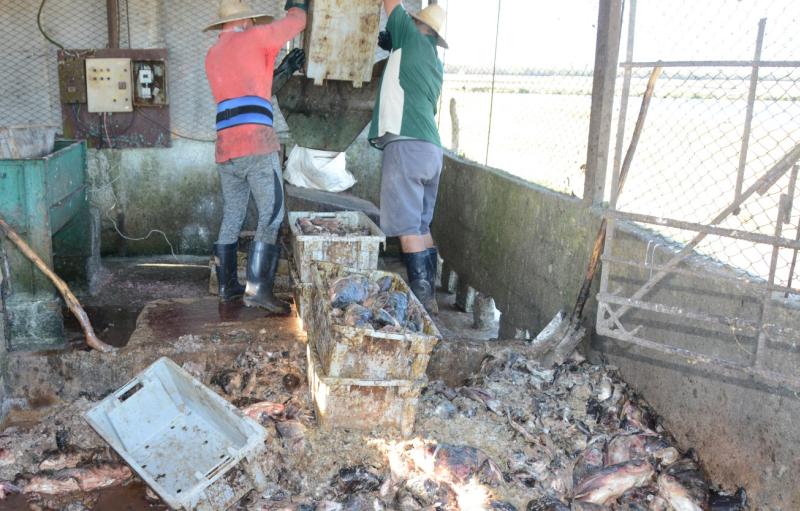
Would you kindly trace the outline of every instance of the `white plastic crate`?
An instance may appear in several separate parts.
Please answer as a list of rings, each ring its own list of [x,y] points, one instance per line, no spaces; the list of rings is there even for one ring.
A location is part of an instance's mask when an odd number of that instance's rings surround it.
[[[325,373],[316,350],[312,344],[307,343],[308,381],[318,421],[322,428],[336,428],[384,431],[388,429],[399,431],[402,436],[407,437],[413,433],[417,407],[421,391],[428,381],[424,377],[418,380],[385,380],[329,377]]]
[[[314,261],[329,262],[360,270],[376,270],[378,263],[380,246],[385,243],[386,237],[380,229],[367,215],[360,211],[345,211],[341,212],[292,212],[288,213],[290,230],[292,234],[292,250],[295,263],[301,282],[311,284],[312,278],[310,265]],[[335,218],[340,220],[346,225],[352,227],[364,227],[369,229],[370,235],[337,236],[320,234],[303,234],[296,222],[301,218]]]
[[[267,481],[256,459],[265,449],[266,430],[192,377],[168,358],[161,358],[117,391],[106,398],[86,413],[86,419],[97,432],[170,507],[183,510],[214,511],[227,509],[252,490],[264,491]]]

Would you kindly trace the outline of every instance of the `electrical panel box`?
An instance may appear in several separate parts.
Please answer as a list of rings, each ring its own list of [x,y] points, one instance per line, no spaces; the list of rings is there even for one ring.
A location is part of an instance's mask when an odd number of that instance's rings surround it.
[[[134,106],[162,106],[167,104],[166,75],[166,64],[165,60],[141,60],[135,59],[132,61],[133,71],[133,78],[135,83],[134,96]]]
[[[59,61],[59,82],[61,98],[62,102],[67,104],[86,103],[86,83],[85,64],[83,58],[69,57]]]
[[[87,58],[85,61],[86,85],[88,109],[89,113],[112,112],[133,112],[132,66],[130,58]]]

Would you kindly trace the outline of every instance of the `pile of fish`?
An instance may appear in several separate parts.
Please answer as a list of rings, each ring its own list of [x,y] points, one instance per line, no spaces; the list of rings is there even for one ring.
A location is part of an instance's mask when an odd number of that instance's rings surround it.
[[[438,383],[429,387],[426,400],[433,409],[430,413],[452,421],[461,413],[485,421],[490,414],[499,427],[502,423],[515,434],[516,445],[509,443],[510,452],[500,454],[494,462],[503,469],[503,478],[508,487],[495,493],[516,495],[515,502],[529,511],[618,510],[702,511],[707,509],[734,511],[746,508],[746,493],[741,489],[735,494],[723,494],[712,489],[692,451],[682,454],[658,422],[654,413],[632,393],[613,371],[583,362],[569,362],[548,370],[515,353],[486,362],[480,375],[473,379],[472,384],[455,390]]]
[[[355,226],[349,225],[339,218],[306,217],[302,217],[297,220],[296,225],[304,235],[349,236],[369,236],[371,233],[369,227],[357,225]]]
[[[416,300],[411,299],[410,293],[394,289],[395,277],[386,276],[374,281],[362,275],[352,275],[335,279],[331,284],[328,293],[334,320],[339,324],[353,327],[368,328],[383,332],[400,332],[407,330],[414,332],[422,332],[424,325],[424,311]]]

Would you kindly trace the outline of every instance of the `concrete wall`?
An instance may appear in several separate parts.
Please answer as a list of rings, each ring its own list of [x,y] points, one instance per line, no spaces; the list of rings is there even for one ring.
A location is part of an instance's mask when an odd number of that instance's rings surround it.
[[[521,181],[503,172],[449,157],[445,163],[433,231],[447,267],[457,272],[461,282],[494,297],[501,312],[501,337],[507,337],[522,328],[537,333],[559,308],[570,310],[584,273],[600,218],[580,201]],[[730,488],[744,484],[756,509],[800,509],[800,487],[795,483],[800,469],[800,399],[796,394],[771,388],[746,378],[725,377],[669,357],[661,356],[595,335],[590,345],[590,357],[617,365],[624,376],[662,416],[664,423],[684,448],[695,447],[714,481]],[[652,300],[689,309],[754,319],[759,309],[756,297],[743,295],[740,286],[720,280],[719,275],[732,276],[730,269],[696,258],[684,265],[706,277],[670,277],[650,296]],[[648,336],[661,342],[732,360],[746,361],[758,341],[754,335],[733,335],[729,328],[637,311],[624,316],[627,326],[641,325]],[[616,256],[642,261],[654,241],[659,243],[654,262],[662,262],[674,252],[669,242],[643,230],[625,227],[611,244]],[[794,375],[800,362],[800,350],[794,338],[771,338],[763,355],[765,367]],[[630,293],[649,278],[649,273],[611,267],[609,273],[610,288]],[[765,322],[798,328],[798,313],[790,304],[775,301]],[[587,323],[593,323],[597,305],[593,297],[586,309]]]

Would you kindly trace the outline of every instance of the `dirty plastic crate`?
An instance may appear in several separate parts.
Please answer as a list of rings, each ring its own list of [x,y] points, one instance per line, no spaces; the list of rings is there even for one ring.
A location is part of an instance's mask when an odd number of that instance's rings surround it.
[[[313,284],[309,283],[305,283],[300,280],[298,271],[291,260],[289,266],[289,271],[292,283],[297,316],[302,320],[304,331],[308,328],[309,317],[308,317],[311,306],[311,297]]]
[[[441,337],[439,330],[403,280],[397,274],[375,270],[369,271],[360,271],[329,263],[318,262],[312,265],[313,285],[311,292],[312,305],[306,315],[309,340],[317,349],[326,375],[342,378],[395,379],[417,380],[424,377],[432,350]],[[423,332],[414,332],[406,330],[401,333],[380,332],[368,327],[354,327],[336,324],[332,317],[332,309],[328,293],[331,283],[338,278],[355,274],[364,275],[374,282],[387,276],[392,278],[391,290],[404,292],[409,295],[409,304],[414,303],[423,312]]]
[[[375,223],[371,221],[367,215],[359,211],[347,211],[343,212],[289,212],[289,224],[292,235],[292,250],[295,264],[299,272],[300,281],[306,283],[312,282],[310,264],[314,261],[322,261],[335,263],[348,267],[361,270],[372,270],[377,269],[380,246],[385,243],[386,236]],[[338,218],[350,227],[368,227],[371,234],[367,236],[304,235],[297,225],[297,220],[301,218]]]
[[[267,481],[256,458],[265,450],[266,430],[192,377],[168,358],[161,358],[117,391],[106,398],[86,413],[86,419],[97,432],[172,509],[207,511],[225,510],[253,489],[264,491]]]
[[[322,369],[319,357],[313,345],[310,342],[307,346],[308,372],[308,382],[315,408],[317,420],[322,428],[342,428],[349,429],[382,430],[393,429],[399,431],[402,436],[407,437],[413,433],[416,411],[420,393],[427,380],[377,380],[327,377]]]

